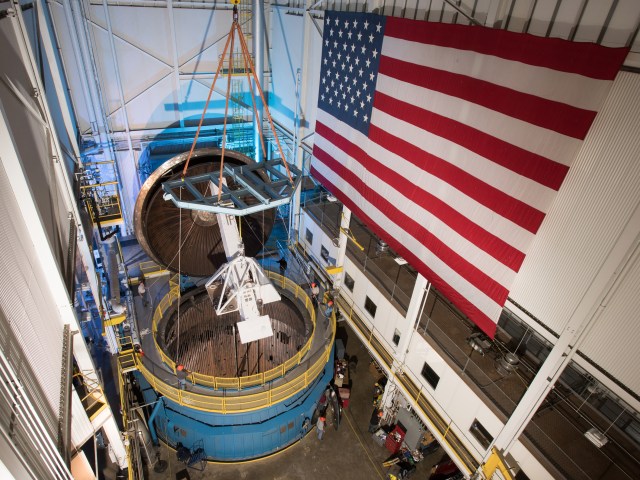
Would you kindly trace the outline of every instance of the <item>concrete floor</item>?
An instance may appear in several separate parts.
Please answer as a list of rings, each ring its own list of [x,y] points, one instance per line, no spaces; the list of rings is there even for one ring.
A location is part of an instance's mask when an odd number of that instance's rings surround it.
[[[358,367],[352,377],[351,399],[348,408],[343,410],[343,420],[338,430],[328,428],[322,440],[317,439],[316,430],[312,429],[305,438],[281,452],[266,458],[249,462],[234,464],[208,463],[202,471],[186,467],[176,461],[175,452],[165,445],[160,446],[161,458],[169,462],[169,466],[164,473],[150,472],[149,480],[173,480],[178,478],[229,480],[246,479],[269,480],[325,480],[329,478],[336,478],[352,480],[363,480],[386,479],[388,473],[394,473],[393,469],[384,468],[382,464],[389,456],[389,452],[383,447],[378,446],[368,432],[368,424],[372,409],[372,389],[378,375],[374,375],[369,367],[370,358],[365,348],[354,334],[342,323],[339,327],[339,336],[347,337],[346,350],[348,355],[358,356]],[[426,457],[417,466],[412,478],[421,479],[428,479],[430,469],[444,454],[439,450]],[[186,469],[190,477],[180,477],[179,472]]]

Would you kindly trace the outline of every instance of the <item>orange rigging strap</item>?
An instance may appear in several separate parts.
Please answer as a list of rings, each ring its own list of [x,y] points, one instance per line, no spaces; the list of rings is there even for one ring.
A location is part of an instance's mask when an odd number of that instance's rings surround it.
[[[216,82],[222,70],[226,55],[229,50],[229,57],[228,82],[225,103],[225,112],[223,122],[222,150],[218,194],[218,202],[222,192],[222,182],[224,163],[224,156],[226,145],[227,117],[230,94],[231,76],[233,72],[233,55],[235,32],[237,32],[242,53],[242,57],[250,91],[253,91],[253,85],[257,86],[268,121],[272,133],[287,173],[290,182],[293,186],[293,179],[283,152],[262,88],[255,72],[252,60],[245,39],[238,22],[238,16],[237,1],[233,1],[234,5],[233,12],[233,21],[216,71],[194,139],[182,173],[183,181],[187,171],[190,160],[193,154]],[[260,121],[254,95],[251,95],[253,110],[256,122]],[[258,128],[261,144],[262,152],[266,157],[266,149],[262,129]],[[252,76],[255,83],[251,81]]]

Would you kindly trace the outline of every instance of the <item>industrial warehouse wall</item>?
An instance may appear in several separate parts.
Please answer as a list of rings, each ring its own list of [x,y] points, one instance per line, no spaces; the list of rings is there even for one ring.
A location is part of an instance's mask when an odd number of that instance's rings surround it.
[[[474,420],[478,420],[495,438],[504,424],[467,384],[449,364],[420,334],[411,333],[412,325],[382,293],[375,288],[364,273],[347,257],[344,264],[344,270],[354,281],[353,291],[343,287],[340,293],[353,311],[368,327],[388,352],[400,363],[403,359],[402,354],[392,341],[395,329],[402,333],[399,345],[403,344],[403,336],[412,335],[402,369],[420,389],[422,394],[438,412],[456,435],[477,458],[481,459],[485,451],[469,430]],[[307,251],[322,265],[320,258],[320,250],[322,245],[332,253],[332,240],[312,218],[303,211],[301,222],[300,241],[304,244]],[[521,469],[532,479],[549,479],[554,478],[519,441],[511,452]],[[426,361],[441,379],[434,390],[420,373]],[[377,307],[375,317],[371,316],[364,307],[367,296]],[[306,237],[307,228],[313,235],[313,243],[307,242]],[[361,338],[362,343],[368,344],[368,338]],[[427,418],[421,415],[427,425]]]
[[[8,125],[8,137],[1,141],[3,167],[0,172],[0,250],[3,255],[0,264],[0,310],[3,324],[0,345],[23,382],[30,398],[37,407],[42,420],[53,438],[57,433],[58,411],[60,403],[63,325],[55,318],[51,308],[56,302],[47,286],[47,278],[66,272],[69,262],[75,268],[75,258],[68,258],[70,220],[55,176],[50,139],[51,131],[44,126],[40,107],[34,95],[35,86],[29,76],[28,64],[25,60],[16,18],[0,21],[0,78],[0,105]],[[51,251],[58,271],[44,271],[38,259],[39,249]],[[45,243],[36,243],[29,233],[28,222],[37,222],[42,225],[46,238]],[[18,156],[19,170],[6,171],[6,165],[14,155]],[[27,190],[17,193],[9,180],[22,180]],[[27,218],[23,208],[32,202],[35,208]],[[63,302],[69,303],[68,297]]]
[[[556,334],[560,334],[566,323],[578,306],[584,302],[599,304],[604,293],[586,299],[585,294],[604,263],[616,254],[615,246],[625,228],[631,228],[636,240],[640,237],[640,225],[634,224],[633,214],[640,205],[640,136],[640,75],[628,72],[620,72],[602,110],[598,115],[553,205],[533,243],[513,286],[510,297]],[[640,297],[637,293],[638,267],[637,264],[622,281],[621,285],[612,295],[580,351],[593,362],[640,396],[640,377],[635,366],[636,347],[640,341],[640,329],[637,322],[637,313],[640,309]],[[530,325],[555,342],[554,338],[533,320]],[[578,356],[575,361],[587,363]]]
[[[274,119],[292,131],[294,127],[294,118],[296,110],[296,76],[299,69],[301,74],[301,81],[299,87],[300,105],[299,109],[300,125],[303,130],[301,138],[312,132],[317,112],[317,102],[322,44],[322,36],[308,17],[293,13],[286,9],[273,6],[270,18],[272,23],[270,42],[271,46],[270,53],[272,84],[272,94],[270,98],[270,108]],[[306,37],[307,43],[306,57],[304,50]],[[321,25],[321,20],[315,20]]]
[[[16,29],[17,21],[3,21],[0,25],[0,76],[0,100],[7,116],[11,122],[14,142],[23,163],[23,170],[38,209],[40,219],[46,232],[48,242],[53,252],[60,271],[67,272],[75,267],[75,258],[68,258],[69,240],[71,224],[68,218],[68,212],[54,175],[54,155],[51,148],[51,131],[44,126],[42,113],[34,92],[36,88],[29,75],[34,74],[24,62],[19,39],[20,35]],[[39,96],[45,92],[38,92]]]
[[[57,437],[58,410],[60,402],[63,332],[63,325],[51,316],[51,305],[56,305],[47,286],[47,276],[58,273],[42,271],[38,259],[37,248],[49,248],[45,245],[35,245],[31,238],[19,204],[30,200],[16,197],[9,181],[9,173],[5,168],[6,149],[11,145],[4,144],[2,156],[3,162],[0,166],[0,249],[2,256],[0,263],[0,347],[23,383],[27,395],[37,408],[39,416],[53,439]]]
[[[115,152],[106,156],[114,156],[118,167],[121,199],[127,230],[131,233],[134,204],[140,188],[142,175],[138,163],[147,144],[161,133],[194,133],[205,107],[206,100],[231,27],[232,15],[229,4],[206,3],[199,7],[182,8],[181,2],[164,2],[159,6],[136,6],[89,2],[81,0],[49,1],[49,7],[61,53],[62,62],[68,81],[77,124],[81,134],[90,141],[92,129],[109,133]],[[251,118],[246,106],[251,104],[246,74],[232,76],[232,95],[240,99],[239,103],[229,102],[228,117]],[[220,125],[224,116],[228,78],[226,74],[218,78],[206,115],[205,125]],[[77,28],[77,16],[86,19],[81,26],[86,32],[91,60],[88,64],[82,60],[82,31]],[[240,23],[251,26],[251,16],[240,14]],[[98,99],[91,95],[90,86],[92,82],[97,85]],[[251,49],[251,36],[246,39]],[[235,50],[239,52],[237,37]],[[102,121],[107,127],[100,127]]]

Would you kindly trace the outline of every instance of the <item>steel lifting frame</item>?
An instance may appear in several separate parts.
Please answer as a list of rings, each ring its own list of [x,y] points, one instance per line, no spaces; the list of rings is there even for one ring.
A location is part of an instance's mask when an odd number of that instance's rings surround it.
[[[213,172],[192,176],[166,182],[162,184],[165,200],[171,200],[178,208],[206,211],[208,212],[241,216],[281,206],[289,202],[302,177],[300,170],[289,164],[289,168],[293,181],[277,167],[283,167],[283,160],[277,159],[247,165],[224,165],[223,170],[228,182],[232,180],[236,187],[222,186],[222,194],[213,193],[210,184],[216,185],[218,180],[218,172]],[[186,199],[181,189],[185,188],[193,198]],[[265,182],[258,173],[262,173],[273,180]],[[205,183],[205,194],[196,186]],[[248,201],[255,198],[256,203]]]

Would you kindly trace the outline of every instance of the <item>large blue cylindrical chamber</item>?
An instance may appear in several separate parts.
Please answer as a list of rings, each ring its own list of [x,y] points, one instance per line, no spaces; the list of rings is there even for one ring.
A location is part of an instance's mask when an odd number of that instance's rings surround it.
[[[154,441],[160,440],[175,448],[180,443],[188,448],[192,448],[197,445],[202,445],[208,459],[218,461],[237,461],[253,459],[268,455],[287,447],[302,438],[313,425],[312,419],[318,401],[332,376],[332,362],[328,362],[323,371],[306,389],[293,397],[277,404],[256,411],[234,414],[226,414],[207,412],[188,408],[163,397],[158,398],[157,394],[140,375],[146,404],[156,402],[150,418],[150,429]]]
[[[249,460],[267,456],[285,448],[302,438],[315,425],[314,412],[333,375],[333,344],[335,336],[335,316],[316,318],[314,306],[304,290],[290,280],[271,272],[267,272],[282,299],[268,306],[274,335],[243,344],[239,341],[233,317],[215,315],[208,294],[198,289],[190,293],[180,293],[178,284],[173,284],[155,311],[150,335],[142,339],[142,353],[137,357],[135,375],[147,416],[150,433],[154,443],[162,442],[194,458],[226,462]],[[176,376],[179,370],[189,371],[186,382]],[[230,371],[241,372],[235,376],[223,374]]]

